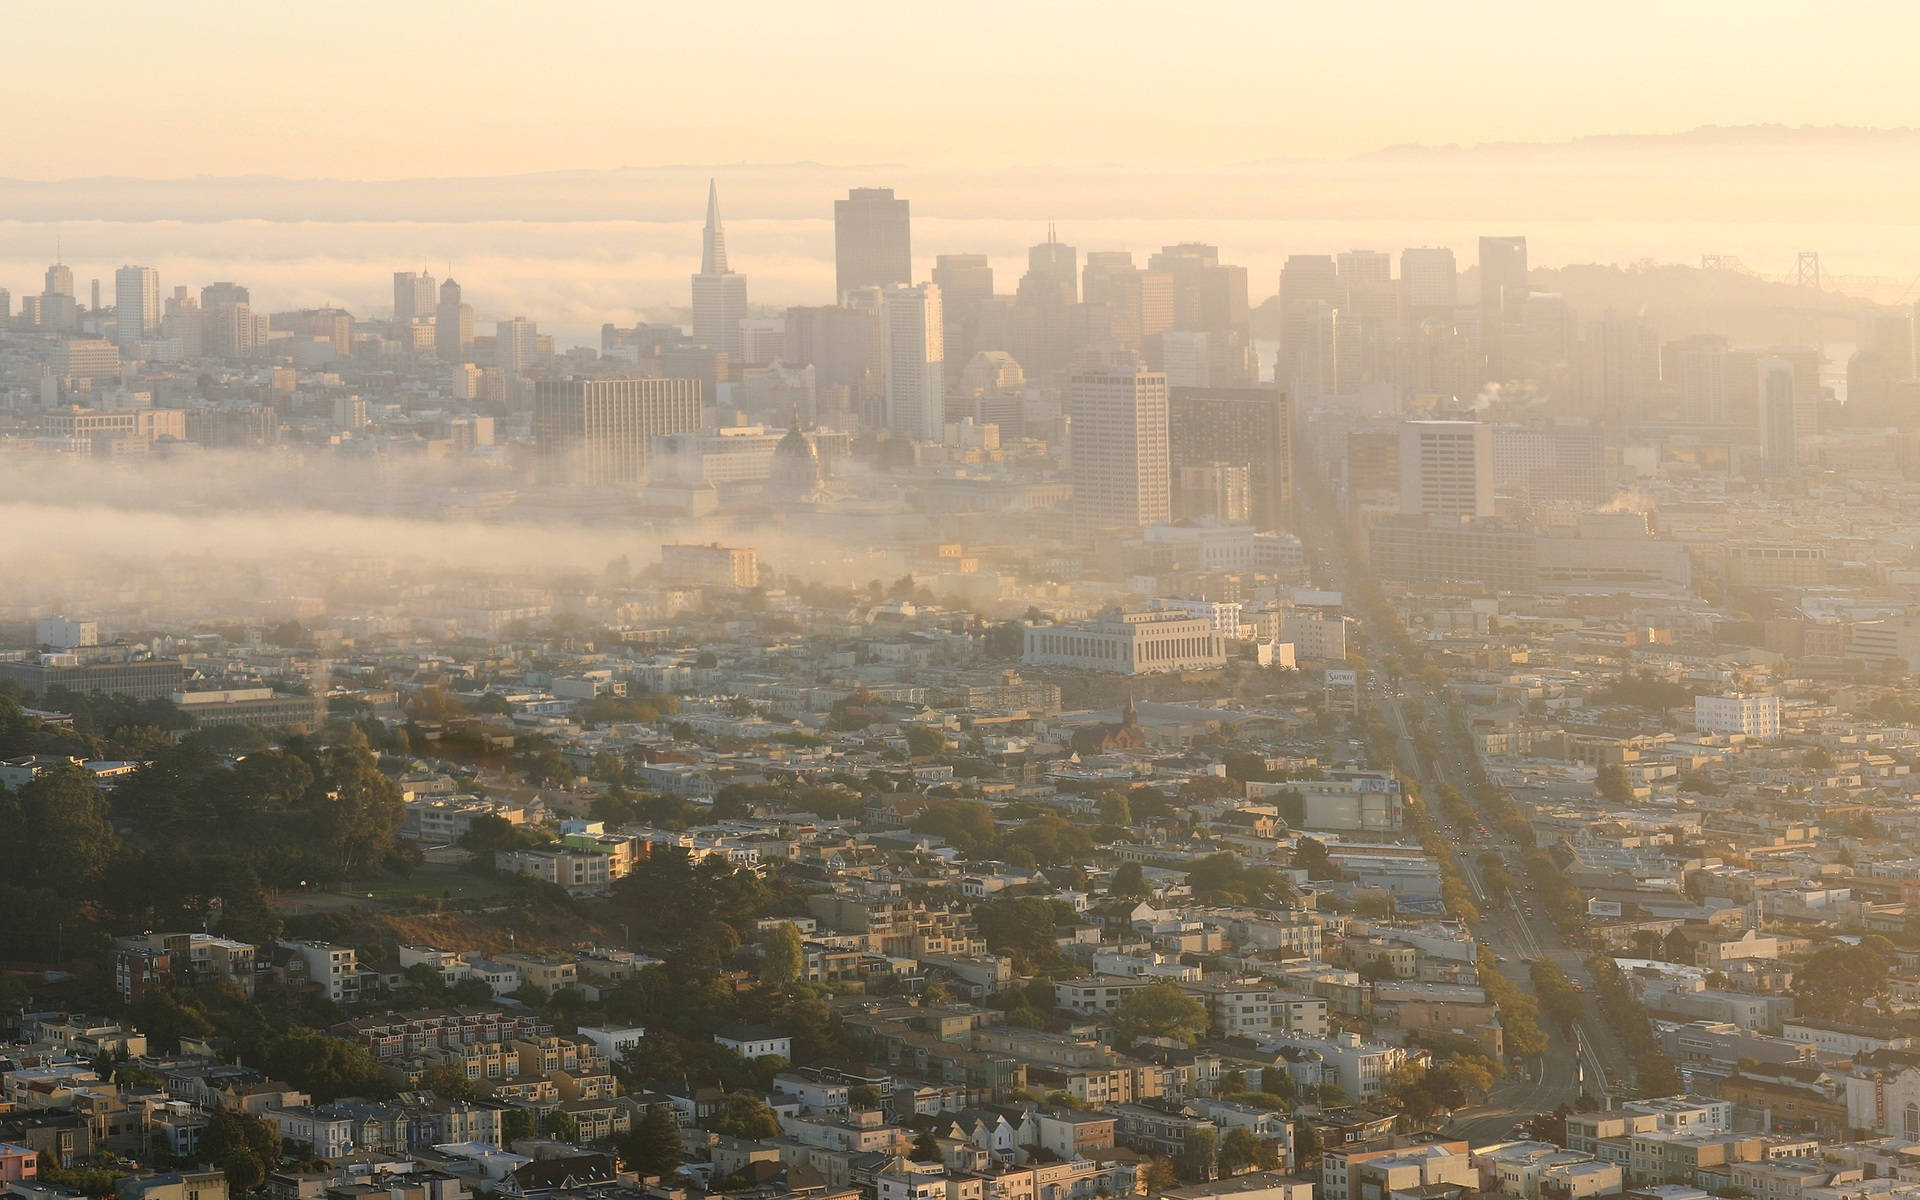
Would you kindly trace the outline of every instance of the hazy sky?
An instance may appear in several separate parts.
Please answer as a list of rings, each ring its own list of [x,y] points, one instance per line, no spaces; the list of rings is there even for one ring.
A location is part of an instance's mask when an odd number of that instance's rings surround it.
[[[1224,163],[1289,154],[1342,155],[1396,143],[1555,140],[1592,133],[1676,131],[1703,124],[1920,125],[1920,94],[1907,86],[1920,5],[1880,0],[1844,8],[1782,0],[1622,0],[1599,6],[1555,0],[1343,0],[1236,0],[1211,4],[981,0],[958,4],[759,0],[700,5],[604,0],[332,0],[324,5],[228,0],[122,0],[87,10],[15,0],[5,11],[10,102],[0,108],[0,175],[23,178],[254,173],[338,177],[474,174],[682,162],[896,162],[931,166],[1054,163]]]

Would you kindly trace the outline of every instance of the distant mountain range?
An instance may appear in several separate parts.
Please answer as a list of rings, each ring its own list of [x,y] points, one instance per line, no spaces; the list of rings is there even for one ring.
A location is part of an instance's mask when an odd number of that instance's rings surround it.
[[[1711,148],[1743,149],[1764,148],[1837,148],[1890,147],[1920,141],[1920,128],[1762,124],[1735,126],[1701,126],[1684,132],[1596,134],[1555,142],[1493,142],[1470,145],[1399,144],[1353,156],[1360,160],[1415,155],[1493,155],[1569,151],[1636,151]]]

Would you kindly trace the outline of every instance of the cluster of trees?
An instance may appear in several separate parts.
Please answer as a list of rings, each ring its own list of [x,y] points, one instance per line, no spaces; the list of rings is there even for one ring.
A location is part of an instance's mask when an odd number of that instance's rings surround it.
[[[1386,1083],[1386,1096],[1411,1117],[1422,1120],[1480,1101],[1492,1086],[1498,1067],[1487,1056],[1475,1054],[1437,1058],[1430,1067],[1412,1063],[1398,1070]]]
[[[1794,991],[1797,1011],[1804,1016],[1834,1020],[1848,1019],[1864,1003],[1886,994],[1889,989],[1889,964],[1892,946],[1883,936],[1868,935],[1855,945],[1836,943],[1818,949],[1795,974]]]
[[[1043,971],[1057,975],[1070,969],[1056,942],[1056,929],[1077,920],[1077,915],[1065,902],[1034,897],[1002,897],[977,906],[974,911],[974,919],[990,950],[1006,954],[1012,959],[1016,972],[1026,974]]]
[[[938,835],[971,857],[995,858],[1012,863],[1047,866],[1084,862],[1094,850],[1093,830],[1086,826],[1073,823],[1052,812],[1038,813],[1001,832],[993,809],[983,802],[969,799],[939,799],[931,801],[912,821],[912,830]]]
[[[1643,1095],[1668,1095],[1683,1090],[1682,1080],[1674,1061],[1659,1047],[1645,1009],[1632,995],[1626,979],[1608,955],[1595,955],[1586,963],[1595,983],[1598,1002],[1604,1018],[1623,1040],[1636,1072],[1636,1085]]]
[[[1437,829],[1427,809],[1410,780],[1403,778],[1402,785],[1405,798],[1405,821],[1419,839],[1427,855],[1435,861],[1441,881],[1441,898],[1447,912],[1455,918],[1469,924],[1478,924],[1480,915],[1459,864],[1454,843]]]
[[[1512,1054],[1527,1056],[1543,1053],[1547,1046],[1547,1038],[1539,1023],[1539,1007],[1534,997],[1500,973],[1496,956],[1484,943],[1478,949],[1477,972],[1478,983],[1496,1005],[1504,1032],[1505,1045]]]
[[[1692,708],[1695,696],[1694,690],[1647,672],[1624,672],[1591,694],[1591,703],[1596,706],[1625,706],[1657,711],[1681,707]]]
[[[1219,852],[1193,863],[1186,876],[1195,898],[1204,903],[1239,903],[1256,904],[1286,901],[1294,895],[1294,889],[1286,877],[1271,868],[1244,864],[1232,852]]]
[[[33,705],[72,715],[72,724],[49,725],[23,711],[20,695],[0,691],[0,759],[35,754],[127,760],[142,758],[170,742],[170,733],[188,728],[188,722],[177,706],[165,699],[137,700],[126,697],[73,692],[56,686]]]
[[[1201,1002],[1185,994],[1172,980],[1155,980],[1122,998],[1115,1011],[1116,1034],[1125,1045],[1144,1037],[1168,1038],[1191,1046],[1206,1034],[1209,1021],[1207,1009]]]
[[[1557,963],[1545,958],[1530,962],[1529,972],[1535,995],[1548,1018],[1569,1032],[1582,1011],[1582,999]]]
[[[232,1193],[249,1191],[264,1183],[269,1171],[280,1159],[282,1145],[277,1127],[267,1120],[220,1105],[210,1115],[199,1145],[199,1157],[223,1170]]]

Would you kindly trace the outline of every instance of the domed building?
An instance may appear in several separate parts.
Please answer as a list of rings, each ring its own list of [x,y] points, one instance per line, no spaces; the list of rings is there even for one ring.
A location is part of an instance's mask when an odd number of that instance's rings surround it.
[[[775,448],[766,489],[768,496],[786,499],[806,499],[819,492],[822,478],[819,457],[813,442],[800,430],[797,419]]]

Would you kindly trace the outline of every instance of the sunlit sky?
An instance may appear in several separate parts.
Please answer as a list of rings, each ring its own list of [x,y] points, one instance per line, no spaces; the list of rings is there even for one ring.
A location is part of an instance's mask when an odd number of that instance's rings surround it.
[[[1622,0],[1601,6],[1554,0],[1340,0],[1239,0],[1209,4],[984,0],[955,4],[734,0],[716,5],[602,0],[334,0],[318,5],[235,0],[122,0],[88,9],[14,0],[2,20],[9,98],[0,108],[0,175],[19,178],[267,173],[303,177],[402,177],[661,164],[811,161],[955,166],[1100,163],[1217,164],[1288,155],[1344,155],[1404,142],[1550,141],[1597,133],[1677,131],[1705,124],[1920,125],[1920,92],[1910,86],[1912,48],[1920,39],[1920,5],[1880,0],[1844,8],[1780,0]]]

